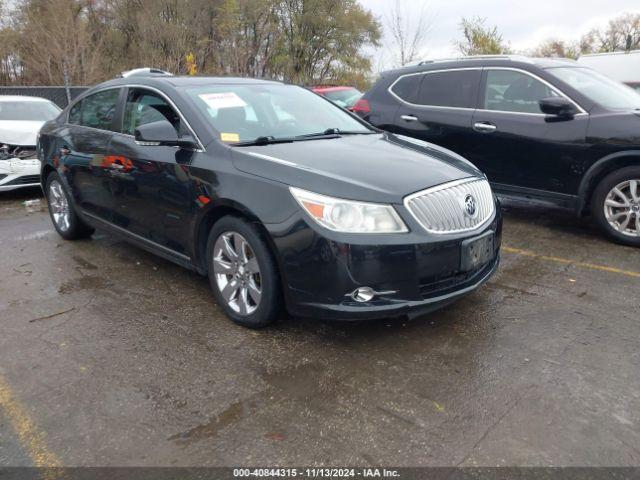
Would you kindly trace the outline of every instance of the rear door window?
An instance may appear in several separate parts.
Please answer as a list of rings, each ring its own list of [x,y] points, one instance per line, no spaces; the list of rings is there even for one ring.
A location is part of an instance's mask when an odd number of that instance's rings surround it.
[[[104,130],[114,130],[113,126],[120,89],[115,88],[95,93],[85,98],[80,102],[73,106],[70,112],[68,122],[74,124]]]
[[[463,108],[475,108],[478,89],[481,77],[481,70],[452,70],[424,74],[420,86],[417,97],[416,103],[425,106],[433,106]]]

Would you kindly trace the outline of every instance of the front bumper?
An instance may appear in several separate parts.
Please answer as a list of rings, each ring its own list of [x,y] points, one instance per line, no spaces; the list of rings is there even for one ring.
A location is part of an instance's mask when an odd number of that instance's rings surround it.
[[[302,217],[290,223],[285,235],[282,228],[274,228],[270,230],[278,252],[288,310],[295,315],[340,320],[357,320],[404,316],[417,316],[442,307],[471,292],[489,279],[499,266],[502,222],[499,206],[496,206],[495,218],[476,232],[442,236],[424,233],[417,229],[410,235],[379,236],[375,239],[331,234],[310,225]],[[494,255],[492,259],[474,270],[465,272],[461,270],[461,245],[464,240],[481,235],[488,231],[495,232]],[[357,287],[369,286],[381,294],[369,302],[359,303],[349,296]]]
[[[6,160],[0,160],[0,191],[8,191],[28,187],[33,187],[40,186],[40,168],[41,164],[38,159],[21,159],[13,158]]]

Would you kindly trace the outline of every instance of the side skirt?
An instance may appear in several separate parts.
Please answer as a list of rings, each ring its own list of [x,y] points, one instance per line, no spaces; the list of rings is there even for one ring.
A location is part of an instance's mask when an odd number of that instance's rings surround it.
[[[129,242],[136,246],[177,264],[188,269],[204,275],[201,270],[193,264],[190,257],[175,251],[134,233],[124,228],[120,227],[93,214],[83,210],[80,212],[83,218],[94,227],[105,230]]]
[[[577,213],[580,203],[578,196],[547,191],[514,186],[495,183],[491,183],[494,192],[498,197],[511,200],[522,203],[571,210]]]

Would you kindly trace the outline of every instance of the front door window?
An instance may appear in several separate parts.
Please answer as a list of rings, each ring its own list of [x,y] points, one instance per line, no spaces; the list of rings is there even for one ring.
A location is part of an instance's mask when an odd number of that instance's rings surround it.
[[[555,90],[539,80],[523,72],[508,70],[488,70],[484,97],[484,104],[482,108],[486,110],[509,112],[542,114],[539,103],[542,99],[560,95]]]

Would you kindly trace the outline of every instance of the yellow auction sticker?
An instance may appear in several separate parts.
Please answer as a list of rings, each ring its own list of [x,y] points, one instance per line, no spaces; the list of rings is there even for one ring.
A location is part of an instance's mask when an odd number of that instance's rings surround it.
[[[222,141],[227,142],[239,142],[240,140],[239,134],[235,133],[221,133],[220,136]]]

